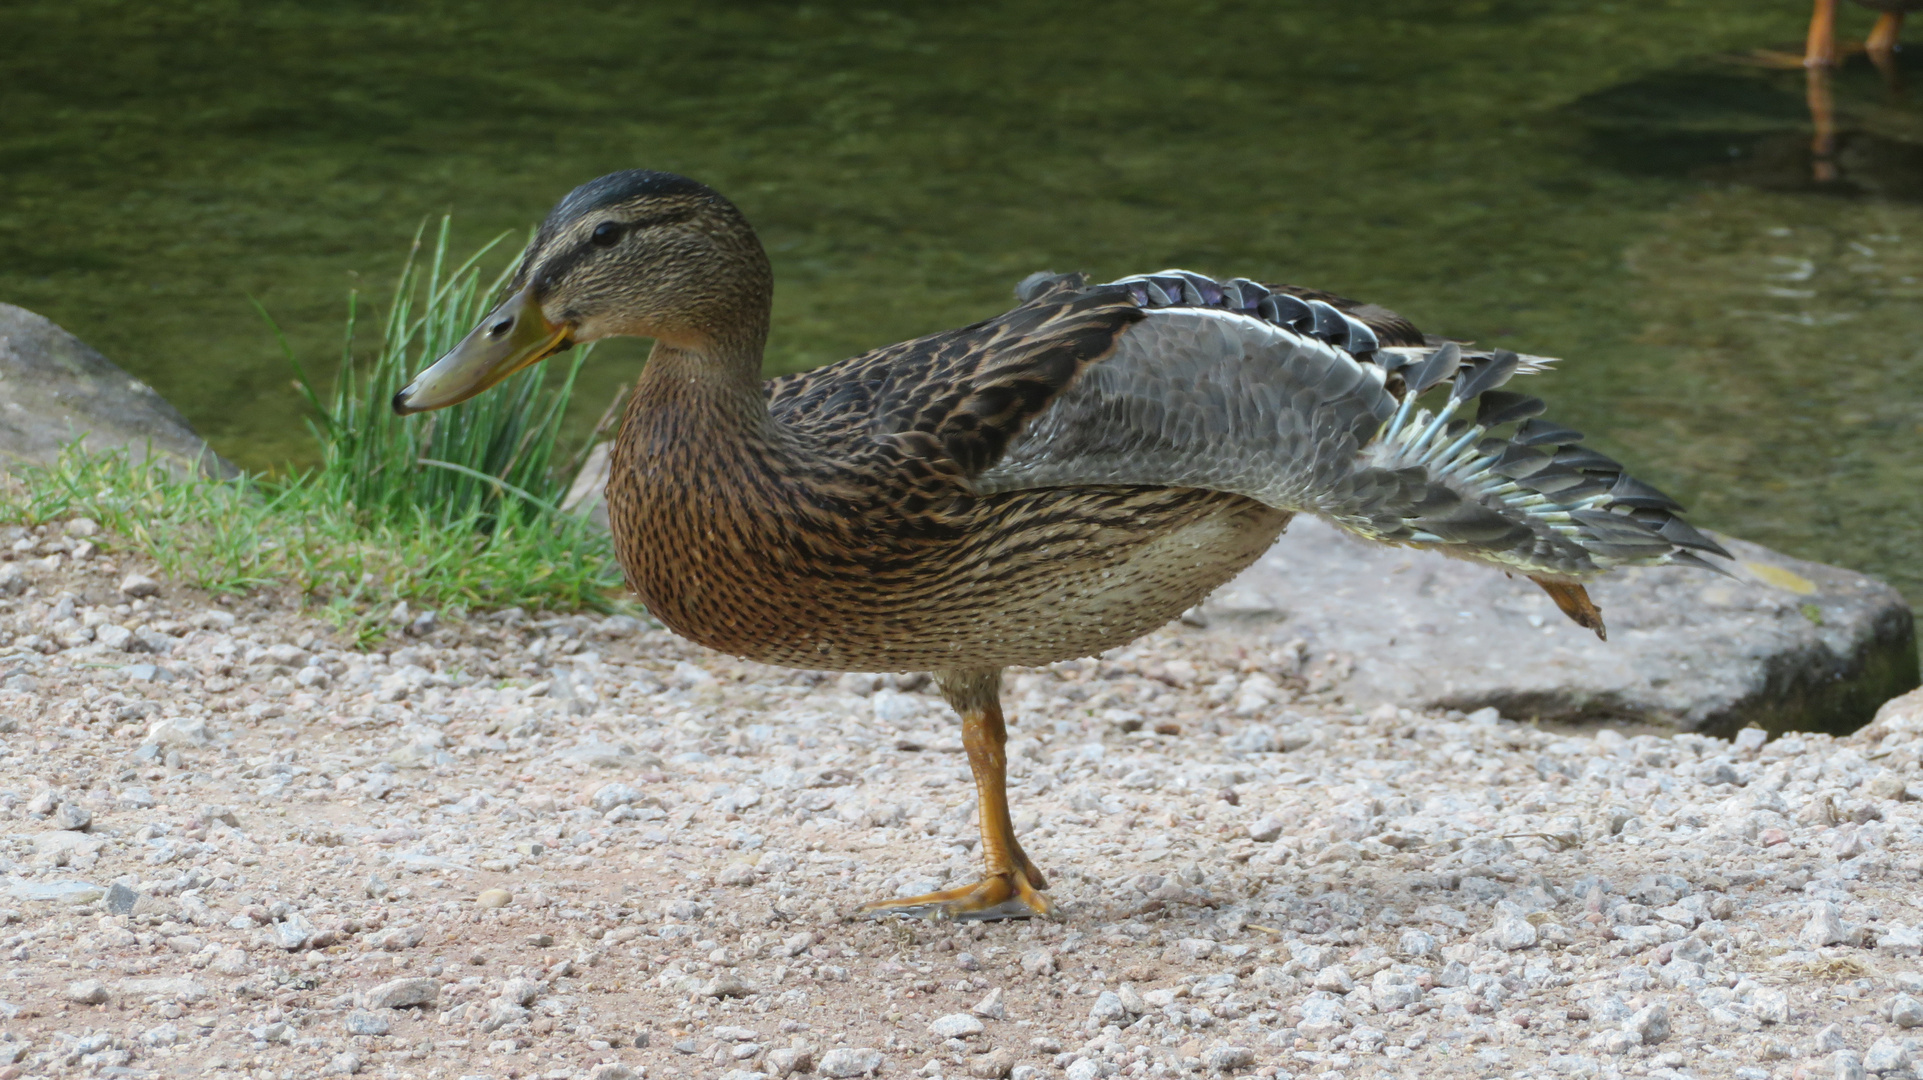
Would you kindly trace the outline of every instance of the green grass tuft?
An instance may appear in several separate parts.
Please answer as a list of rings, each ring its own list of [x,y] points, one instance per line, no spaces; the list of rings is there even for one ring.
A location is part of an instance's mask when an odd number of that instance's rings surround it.
[[[451,219],[444,217],[423,268],[422,230],[417,231],[382,328],[382,343],[371,364],[361,367],[352,355],[357,318],[355,297],[350,296],[346,341],[331,400],[322,400],[289,349],[288,360],[302,376],[299,385],[318,418],[310,423],[324,451],[317,477],[332,489],[332,497],[377,519],[391,520],[425,512],[447,525],[476,516],[485,525],[509,502],[532,503],[550,511],[564,499],[568,480],[554,461],[563,416],[580,368],[592,347],[578,349],[571,364],[553,374],[547,364],[533,366],[476,398],[451,408],[413,417],[395,416],[389,402],[412,375],[445,354],[482,318],[512,271],[512,265],[483,290],[478,263],[505,239],[505,233],[456,266],[450,266],[447,251]]]
[[[387,403],[411,375],[450,348],[485,312],[502,279],[481,289],[478,263],[500,240],[453,267],[446,258],[448,222],[444,219],[424,268],[418,234],[383,324],[380,348],[363,367],[353,357],[357,303],[351,298],[343,362],[332,394],[323,400],[303,373],[299,384],[317,414],[311,425],[324,450],[320,468],[279,478],[246,474],[231,480],[187,475],[155,458],[71,445],[54,465],[19,467],[0,490],[0,523],[36,525],[85,515],[110,531],[109,543],[151,560],[169,578],[209,592],[236,594],[263,588],[292,588],[365,642],[379,637],[386,613],[399,601],[434,608],[618,609],[620,580],[608,536],[581,516],[559,511],[569,478],[557,465],[560,424],[582,358],[550,377],[539,365],[461,406],[415,417],[396,417]]]

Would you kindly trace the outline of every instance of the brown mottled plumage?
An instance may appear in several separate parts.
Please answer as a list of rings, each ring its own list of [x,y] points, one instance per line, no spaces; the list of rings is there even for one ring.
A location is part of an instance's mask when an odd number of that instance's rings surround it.
[[[1009,437],[1085,365],[1109,353],[1115,333],[1141,316],[1119,289],[1116,295],[1038,302],[972,327],[899,345],[830,368],[767,383],[764,409],[759,381],[686,378],[656,355],[637,386],[610,464],[609,515],[629,582],[659,620],[709,647],[769,663],[855,671],[911,671],[1035,664],[1088,655],[1128,642],[1177,615],[1250,562],[1278,535],[1290,516],[1240,496],[1198,490],[1109,486],[977,495],[968,480],[997,458]]]
[[[1016,842],[1005,799],[1000,670],[1100,653],[1167,622],[1255,559],[1302,509],[1383,542],[1428,546],[1534,576],[1575,619],[1602,628],[1579,582],[1616,564],[1700,561],[1684,549],[1720,550],[1677,518],[1675,504],[1579,443],[1580,434],[1535,420],[1542,402],[1495,388],[1546,361],[1430,340],[1391,311],[1311,290],[1169,271],[1103,285],[1039,274],[1022,284],[1020,306],[988,320],[764,384],[759,373],[773,286],[763,249],[736,208],[700,184],[667,174],[630,171],[583,184],[552,211],[525,255],[510,297],[453,351],[395,397],[406,413],[455,403],[575,341],[625,334],[655,338],[610,460],[609,516],[627,580],[659,620],[690,639],[755,661],[862,672],[930,670],[958,714],[978,788],[987,875],[979,884],[867,908],[965,919],[1046,913],[1045,880]],[[1450,394],[1434,413],[1413,406],[1432,386]]]

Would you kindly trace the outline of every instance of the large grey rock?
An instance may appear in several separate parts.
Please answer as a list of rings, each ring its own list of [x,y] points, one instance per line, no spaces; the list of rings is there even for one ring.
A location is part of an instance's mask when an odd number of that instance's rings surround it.
[[[1606,643],[1567,621],[1534,583],[1428,552],[1363,543],[1317,520],[1301,518],[1261,560],[1212,596],[1199,611],[1208,633],[1288,654],[1290,641],[1302,641],[1301,675],[1311,688],[1359,703],[1472,710],[1492,706],[1513,719],[1637,721],[1725,736],[1750,724],[1770,730],[1852,731],[1869,721],[1880,704],[1918,684],[1917,649],[1912,613],[1895,589],[1859,573],[1791,558],[1754,544],[1718,537],[1737,556],[1730,578],[1683,568],[1633,569],[1612,574],[1589,587],[1609,626]]]
[[[46,464],[55,460],[62,446],[84,435],[86,447],[99,450],[125,447],[138,458],[144,458],[150,445],[157,458],[213,474],[234,475],[235,467],[214,455],[182,415],[147,384],[132,376],[50,320],[25,309],[0,302],[0,468],[19,462]]]

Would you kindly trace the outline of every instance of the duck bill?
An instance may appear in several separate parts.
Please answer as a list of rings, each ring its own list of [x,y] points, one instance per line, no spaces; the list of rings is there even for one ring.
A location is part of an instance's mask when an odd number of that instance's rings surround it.
[[[391,403],[396,414],[405,415],[444,408],[476,396],[523,369],[571,346],[571,327],[549,323],[528,287],[504,301],[447,354],[423,371],[396,394]]]

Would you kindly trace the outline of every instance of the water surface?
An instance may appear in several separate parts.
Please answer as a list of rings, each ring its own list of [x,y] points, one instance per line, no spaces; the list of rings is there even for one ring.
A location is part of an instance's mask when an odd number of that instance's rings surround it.
[[[568,188],[601,172],[642,165],[688,173],[732,196],[762,231],[779,277],[770,370],[796,370],[998,311],[1018,278],[1041,267],[1111,276],[1172,265],[1318,285],[1391,305],[1433,330],[1569,359],[1537,385],[1567,422],[1690,504],[1702,522],[1794,553],[1878,573],[1923,602],[1923,159],[1918,100],[1893,93],[1860,58],[1836,80],[1842,132],[1834,181],[1813,181],[1802,75],[1719,59],[1798,40],[1808,9],[1795,1],[1501,2],[902,5],[820,4],[427,4],[15,0],[0,11],[0,298],[50,315],[159,388],[230,458],[263,469],[312,460],[290,374],[248,297],[267,305],[315,369],[337,356],[345,292],[384,295],[417,223],[451,209],[462,245],[530,226]],[[578,422],[585,427],[645,352],[637,342],[597,352]],[[1869,16],[1848,8],[1844,32],[1860,36]]]

